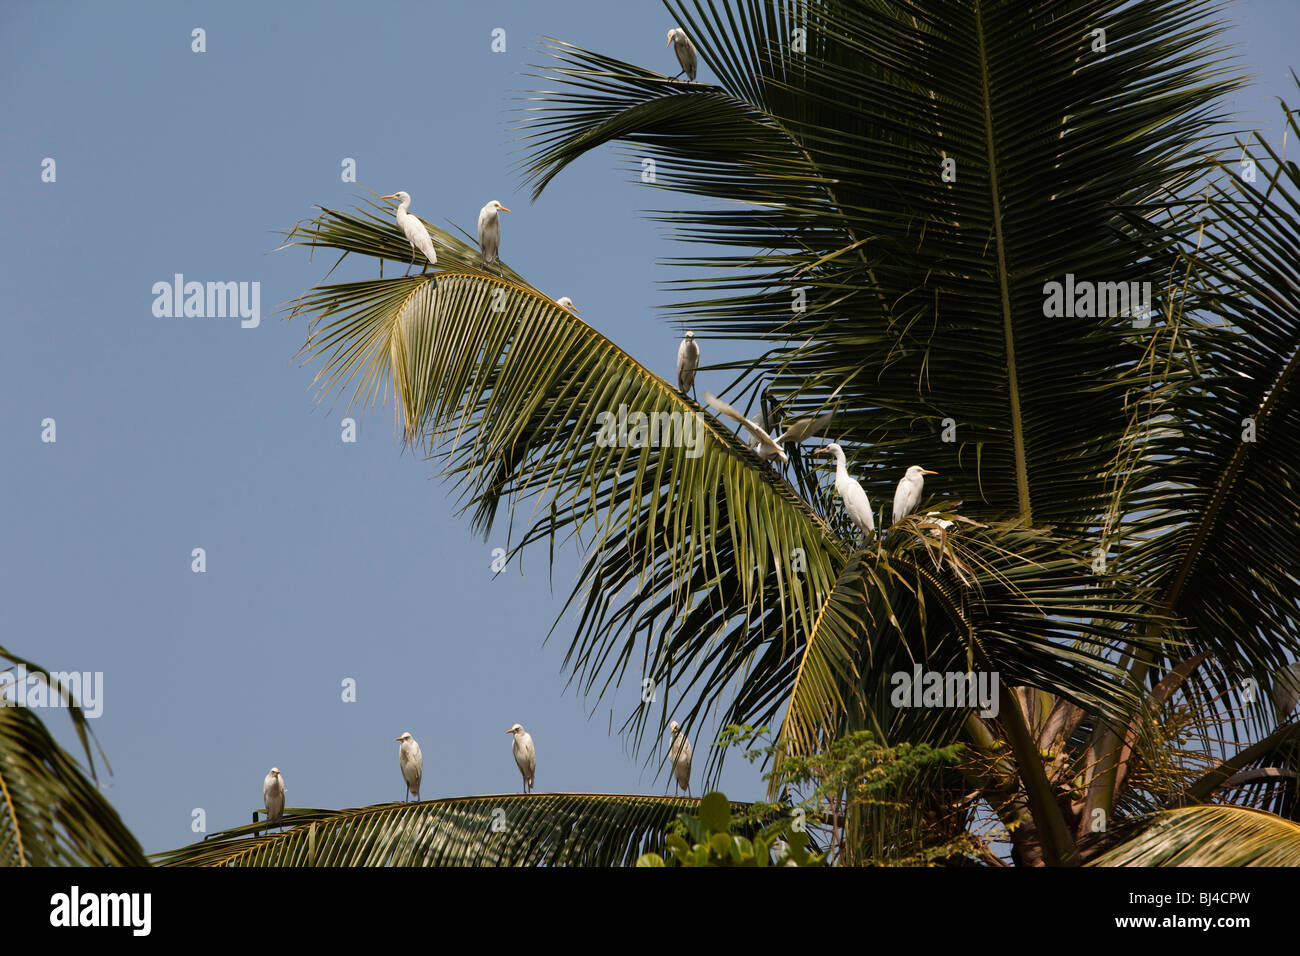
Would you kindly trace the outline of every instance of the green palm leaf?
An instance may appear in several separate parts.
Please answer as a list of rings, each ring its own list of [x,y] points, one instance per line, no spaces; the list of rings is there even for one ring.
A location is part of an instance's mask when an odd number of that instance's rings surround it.
[[[632,866],[643,852],[663,852],[665,832],[682,812],[698,812],[699,799],[612,794],[503,794],[407,803],[386,804],[343,810],[298,809],[285,811],[286,830],[264,834],[265,824],[249,824],[213,835],[200,843],[155,855],[158,866]],[[746,810],[748,804],[732,803],[733,811]]]

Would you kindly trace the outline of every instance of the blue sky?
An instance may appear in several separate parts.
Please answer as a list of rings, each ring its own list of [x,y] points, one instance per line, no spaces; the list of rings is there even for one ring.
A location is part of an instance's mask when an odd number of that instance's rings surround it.
[[[561,663],[572,629],[564,624],[542,645],[577,568],[572,552],[561,554],[550,590],[543,550],[494,580],[491,540],[476,538],[432,467],[395,439],[391,404],[361,414],[356,444],[339,440],[347,400],[314,401],[314,370],[294,358],[306,335],[305,321],[282,322],[278,307],[322,280],[334,257],[276,248],[279,233],[320,205],[349,206],[358,188],[341,180],[341,161],[355,158],[359,183],[377,192],[410,191],[416,214],[472,230],[478,207],[493,197],[504,202],[502,258],[546,293],[571,296],[590,322],[650,367],[671,378],[678,334],[654,308],[668,301],[660,258],[681,254],[641,212],[681,200],[644,190],[612,149],[601,149],[564,172],[534,205],[519,190],[513,113],[544,34],[672,73],[677,67],[663,37],[673,22],[658,5],[567,3],[6,4],[0,10],[2,252],[0,276],[6,311],[0,365],[4,467],[0,474],[2,644],[51,668],[104,672],[104,711],[94,727],[114,769],[104,789],[149,852],[191,842],[191,810],[204,808],[210,831],[249,821],[269,766],[283,770],[290,806],[347,807],[401,798],[395,736],[409,729],[425,751],[424,798],[519,790],[506,729],[517,720],[536,738],[539,791],[663,792],[667,774],[648,769],[613,732],[638,702],[639,674],[602,702],[577,696]],[[1247,124],[1278,130],[1277,96],[1298,100],[1288,74],[1300,11],[1291,0],[1248,0],[1232,12],[1242,69],[1258,77],[1233,103]],[[151,288],[178,272],[188,280],[261,282],[261,325],[242,329],[237,318],[155,318]],[[737,800],[761,796],[758,769],[732,760],[721,784]],[[742,352],[706,342],[704,363]],[[46,711],[47,722],[70,744],[65,717]],[[57,443],[40,442],[44,418],[57,420]],[[358,702],[341,701],[341,681],[356,679]],[[491,52],[492,29],[506,29],[506,53]],[[207,572],[191,572],[193,548],[206,549]],[[206,53],[191,52],[193,28],[206,30]],[[56,160],[56,182],[41,182],[43,158]]]

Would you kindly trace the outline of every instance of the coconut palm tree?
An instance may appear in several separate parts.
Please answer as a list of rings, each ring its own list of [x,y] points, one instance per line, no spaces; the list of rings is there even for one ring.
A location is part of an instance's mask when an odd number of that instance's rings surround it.
[[[965,745],[963,761],[911,776],[885,804],[852,807],[832,828],[840,863],[900,860],[963,835],[995,834],[978,861],[993,864],[1297,862],[1295,731],[1279,674],[1299,656],[1300,417],[1296,369],[1300,339],[1300,171],[1260,137],[1233,145],[1223,97],[1239,86],[1211,0],[1070,0],[1029,6],[1004,0],[737,0],[723,9],[713,2],[667,3],[697,47],[703,70],[694,84],[557,40],[524,119],[525,174],[537,196],[580,155],[612,142],[657,160],[654,187],[715,201],[662,215],[678,240],[723,248],[677,260],[692,268],[670,309],[700,337],[747,338],[755,348],[723,399],[774,424],[834,410],[833,433],[872,502],[885,503],[910,464],[940,472],[916,511],[865,542],[829,490],[830,476],[791,444],[788,467],[757,456],[746,440],[503,263],[485,272],[477,249],[431,224],[440,260],[426,276],[384,275],[409,260],[409,245],[381,202],[327,210],[289,230],[287,244],[336,250],[368,265],[353,280],[319,284],[294,303],[323,392],[350,388],[361,405],[392,392],[402,437],[439,461],[478,531],[510,516],[510,557],[531,546],[581,548],[581,575],[558,615],[574,614],[568,662],[583,689],[602,693],[637,659],[664,694],[629,714],[623,729],[641,746],[658,741],[671,697],[697,739],[705,717],[774,728],[775,797],[782,765],[865,729],[884,744]],[[433,837],[430,824],[481,833],[491,808],[476,803],[307,812],[287,837],[226,834],[216,855],[189,847],[165,863],[261,861],[482,861],[483,843]],[[604,813],[601,852],[569,862],[622,862],[665,818],[624,796],[598,807],[588,794],[581,813]],[[996,696],[975,706],[910,706],[895,691],[915,669],[996,676]],[[562,854],[574,808],[533,794],[512,838]],[[700,429],[656,444],[609,442],[608,416],[624,405],[663,427]],[[726,750],[698,747],[715,779]]]
[[[779,727],[779,753],[808,755],[850,731],[868,728],[886,742],[966,742],[969,762],[914,781],[907,814],[859,813],[844,829],[843,860],[882,859],[999,819],[1018,864],[1085,862],[1125,838],[1124,824],[1162,809],[1216,799],[1294,807],[1293,724],[1268,703],[1275,672],[1297,657],[1297,362],[1300,174],[1261,139],[1229,154],[1223,97],[1240,83],[1220,52],[1224,27],[1204,0],[1061,2],[1036,6],[980,0],[668,3],[715,80],[682,85],[655,71],[553,40],[546,84],[525,113],[526,173],[536,196],[577,157],[610,142],[657,160],[656,188],[722,201],[664,215],[676,239],[724,247],[680,261],[707,273],[678,280],[687,297],[670,308],[701,337],[748,337],[757,357],[735,365],[734,403],[761,393],[769,422],[835,410],[834,432],[873,502],[885,502],[909,464],[939,471],[944,494],[864,545],[799,449],[777,470],[723,423],[704,414],[698,458],[680,442],[638,448],[605,441],[604,417],[622,405],[668,422],[701,414],[701,408],[511,270],[484,272],[472,247],[431,226],[446,253],[430,276],[383,278],[382,263],[405,255],[386,205],[327,211],[290,231],[289,242],[379,260],[380,276],[317,286],[292,307],[312,322],[305,353],[321,362],[319,381],[369,402],[392,386],[404,437],[442,458],[479,530],[524,502],[532,515],[510,550],[582,541],[583,572],[564,608],[577,616],[568,661],[585,689],[616,685],[634,656],[687,707],[687,726],[707,716]],[[997,674],[996,708],[896,706],[890,690],[919,663],[928,671]],[[624,728],[639,740],[662,725],[666,703],[632,712]]]

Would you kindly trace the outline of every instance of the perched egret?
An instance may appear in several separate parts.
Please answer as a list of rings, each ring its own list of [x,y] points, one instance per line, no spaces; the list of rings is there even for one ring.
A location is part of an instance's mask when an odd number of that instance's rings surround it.
[[[918,465],[913,465],[907,469],[905,476],[899,481],[894,498],[893,507],[893,521],[895,524],[917,507],[920,501],[923,489],[924,475],[935,475],[936,471],[927,470]]]
[[[264,805],[268,815],[268,822],[272,824],[279,824],[282,820],[285,803],[285,788],[281,772],[273,766],[264,780],[263,792],[264,796]]]
[[[836,477],[834,485],[843,501],[846,512],[862,534],[864,540],[869,540],[870,534],[874,532],[874,520],[868,498],[860,483],[848,475],[844,453],[839,443],[831,443],[817,452],[817,454],[833,454],[836,460]]]
[[[510,212],[498,200],[492,200],[481,209],[478,220],[478,239],[485,265],[498,261],[498,253],[500,241],[500,227],[498,211]]]
[[[693,389],[695,376],[699,364],[700,350],[692,331],[687,331],[679,347],[677,358],[677,375],[679,388],[684,395]]]
[[[788,457],[780,445],[776,443],[763,427],[747,418],[729,405],[706,392],[704,396],[706,402],[723,414],[745,427],[751,436],[750,447],[755,448],[758,455],[765,459],[775,457],[784,463],[788,461]]]
[[[675,28],[668,31],[666,46],[672,44],[679,63],[683,70],[672,78],[685,74],[690,81],[695,81],[697,73],[697,52],[693,43],[682,29]]]
[[[536,761],[533,741],[530,734],[525,731],[520,724],[516,723],[506,732],[513,735],[513,754],[517,765],[521,773],[525,787],[525,792],[529,792],[533,788]]]
[[[684,733],[680,731],[680,726],[675,720],[670,723],[671,734],[673,739],[669,749],[669,757],[678,786],[689,794],[689,786],[692,756],[692,748]]]
[[[402,743],[399,752],[399,764],[407,790],[407,796],[413,795],[418,803],[422,777],[422,754],[418,743],[409,732],[405,732],[394,740]]]
[[[576,315],[580,314],[570,297],[565,296],[554,300],[562,307],[572,312]]]
[[[412,250],[412,260],[407,272],[408,276],[415,259],[417,250],[423,253],[429,264],[436,264],[437,256],[435,248],[429,233],[418,217],[411,215],[408,211],[411,201],[410,195],[403,190],[380,198],[386,199],[399,199],[399,206],[396,213],[396,222],[407,238]]]

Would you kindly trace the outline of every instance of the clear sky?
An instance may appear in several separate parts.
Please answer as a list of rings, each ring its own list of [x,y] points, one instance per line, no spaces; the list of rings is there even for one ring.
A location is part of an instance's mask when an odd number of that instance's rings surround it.
[[[506,729],[518,720],[535,736],[540,791],[663,792],[667,775],[635,756],[615,730],[640,700],[639,673],[601,702],[575,694],[562,661],[573,627],[566,622],[542,645],[577,569],[573,552],[561,553],[551,591],[543,548],[494,580],[491,549],[505,542],[473,537],[449,487],[395,438],[391,403],[360,416],[357,443],[339,440],[347,400],[315,402],[312,367],[295,360],[307,323],[281,321],[279,307],[322,280],[336,256],[275,249],[282,231],[321,205],[349,206],[359,190],[341,179],[341,162],[354,158],[359,183],[377,192],[410,191],[416,214],[472,231],[478,208],[491,198],[504,202],[502,258],[547,294],[571,296],[590,322],[654,370],[671,378],[678,334],[656,310],[672,295],[658,284],[681,273],[657,260],[682,253],[641,212],[692,201],[646,191],[610,147],[566,170],[533,206],[519,189],[514,121],[544,34],[673,73],[669,15],[657,5],[571,0],[553,3],[3,3],[0,7],[0,191],[1,356],[0,643],[52,669],[103,672],[103,713],[93,725],[115,771],[104,790],[149,852],[191,842],[192,810],[204,808],[209,832],[251,820],[269,766],[283,770],[290,806],[347,807],[401,798],[395,736],[408,729],[424,748],[424,798],[519,790]],[[1278,130],[1278,95],[1300,106],[1290,77],[1300,6],[1293,0],[1247,0],[1232,10],[1243,70],[1259,77],[1234,103],[1250,125]],[[155,318],[153,285],[179,273],[188,281],[261,282],[261,325],[243,329],[238,318]],[[736,800],[762,796],[758,768],[731,760],[721,785]],[[46,721],[70,747],[67,717],[45,710]],[[373,265],[347,263],[331,279],[375,274]],[[743,352],[704,343],[704,363]],[[192,549],[206,549],[206,573],[192,573]],[[493,29],[506,30],[506,53],[491,52]],[[45,418],[56,420],[57,442],[40,441]],[[344,678],[356,679],[357,702],[342,702]],[[206,30],[206,53],[191,51],[193,29]],[[55,182],[41,181],[45,158],[55,160]]]

